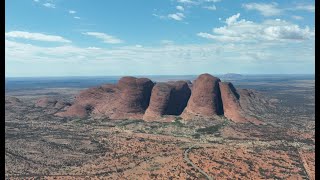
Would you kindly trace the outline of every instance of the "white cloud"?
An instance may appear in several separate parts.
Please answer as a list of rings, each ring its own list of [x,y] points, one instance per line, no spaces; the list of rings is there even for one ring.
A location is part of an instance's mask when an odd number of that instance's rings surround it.
[[[140,48],[142,48],[144,46],[137,44],[136,43],[135,47]]]
[[[175,43],[171,40],[161,40],[161,42],[160,40],[161,44],[168,45],[172,45]]]
[[[254,10],[258,11],[264,16],[274,16],[283,14],[283,12],[288,11],[293,11],[300,10],[304,11],[315,12],[315,6],[312,4],[298,4],[293,7],[283,8],[279,8],[277,3],[273,2],[274,3],[250,3],[244,4],[241,6],[248,10]]]
[[[191,0],[177,0],[178,3],[193,4],[196,4],[196,2]]]
[[[282,13],[282,10],[278,8],[278,4],[276,3],[269,3],[271,4],[265,3],[247,3],[242,5],[243,7],[249,10],[254,10],[258,11],[264,16],[273,16],[278,15]]]
[[[216,6],[214,5],[210,5],[212,6],[204,6],[203,8],[214,11],[216,10]]]
[[[6,32],[5,35],[6,37],[11,38],[18,38],[32,40],[42,41],[55,42],[59,42],[70,43],[71,41],[64,38],[60,36],[53,35],[49,35],[40,33],[34,33],[23,31],[12,31],[10,32]]]
[[[185,17],[183,13],[176,13],[174,14],[170,14],[169,13],[168,18],[173,19],[179,21],[183,20]]]
[[[166,19],[166,16],[160,15],[153,13],[152,15],[160,19]]]
[[[179,12],[176,13],[170,14],[169,14],[166,16],[155,14],[151,14],[154,16],[160,19],[172,19],[178,21],[182,21],[185,17],[183,13]]]
[[[314,33],[307,27],[305,29],[301,29],[298,25],[288,24],[289,25],[280,25],[265,27],[264,30],[264,34],[266,39],[273,40],[285,39],[292,40],[303,40],[313,36]]]
[[[39,2],[39,0],[34,0],[34,2]]]
[[[235,23],[240,16],[240,13],[237,13],[237,14],[230,17],[226,19],[226,23],[227,25],[231,25]]]
[[[56,8],[54,4],[50,3],[44,3],[43,6],[50,8]]]
[[[73,17],[76,19],[80,19],[80,17],[76,16]]]
[[[98,50],[102,48],[94,47],[89,47],[86,49],[94,50]]]
[[[240,13],[232,16],[225,20],[226,26],[219,27],[217,28],[213,28],[213,34],[202,32],[198,33],[197,35],[204,38],[216,40],[221,41],[234,41],[251,42],[274,41],[300,40],[305,40],[314,38],[314,30],[311,30],[307,25],[305,28],[301,28],[297,25],[283,20],[278,19],[272,20],[267,20],[261,23],[255,23],[251,21],[248,21],[244,19],[238,20],[240,16]]]
[[[220,2],[222,0],[206,0],[206,2],[212,2],[217,3],[215,2]]]
[[[293,15],[292,18],[298,20],[303,20],[304,18],[300,16]]]
[[[176,6],[176,9],[180,11],[184,11],[184,8],[181,6]]]
[[[71,14],[75,14],[77,12],[73,10],[69,10],[70,15]]]
[[[112,44],[116,44],[123,43],[123,41],[122,40],[110,35],[104,33],[98,32],[85,32],[87,33],[83,33],[81,34],[92,36],[102,40],[105,43]]]
[[[254,45],[248,45],[240,42],[235,44],[231,43],[217,43],[196,45],[194,44],[162,46],[152,47],[148,46],[144,47],[128,46],[111,48],[79,47],[72,45],[66,45],[54,47],[43,47],[6,40],[5,45],[6,72],[11,72],[7,75],[16,75],[19,73],[25,75],[35,74],[36,75],[65,75],[109,75],[148,74],[198,74],[206,72],[213,73],[220,73],[224,71],[236,71],[240,69],[244,72],[256,73],[285,72],[278,66],[283,66],[295,73],[289,65],[294,64],[301,69],[302,68],[312,71],[314,68],[314,43],[306,42],[296,45],[281,43],[269,43],[263,41]],[[272,71],[277,68],[279,71]],[[308,62],[309,66],[305,67]]]
[[[299,10],[303,10],[311,12],[315,12],[315,6],[311,4],[301,4],[297,5],[294,9]]]

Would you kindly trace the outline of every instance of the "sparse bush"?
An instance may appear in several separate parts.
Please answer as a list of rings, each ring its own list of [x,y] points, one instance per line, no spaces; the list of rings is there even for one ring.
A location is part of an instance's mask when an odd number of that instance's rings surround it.
[[[219,125],[215,125],[204,128],[200,128],[196,130],[196,132],[206,134],[212,134],[218,131],[222,126],[221,124],[217,124]]]
[[[193,138],[198,139],[199,139],[201,135],[198,133],[196,133],[192,135]]]
[[[137,124],[145,121],[142,120],[140,119],[138,120],[125,120],[118,125],[121,126],[125,126],[131,124]]]
[[[75,119],[72,121],[75,123],[83,123],[83,119],[79,118]]]
[[[221,124],[219,124],[203,128],[200,128],[196,130],[197,133],[208,134],[212,134],[217,132],[223,127],[225,126],[230,122],[226,120],[227,121],[225,121]]]
[[[175,126],[182,127],[185,125],[180,121],[181,117],[176,117],[176,119],[171,123]],[[179,118],[180,118],[180,119],[179,120]]]

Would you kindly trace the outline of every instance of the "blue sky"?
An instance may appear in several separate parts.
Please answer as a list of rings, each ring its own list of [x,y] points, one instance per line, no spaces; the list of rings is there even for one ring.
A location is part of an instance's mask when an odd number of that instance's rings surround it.
[[[205,73],[219,74],[226,73],[257,74],[313,74],[315,68],[314,31],[315,26],[314,19],[314,1],[309,0],[284,1],[204,0],[77,0],[5,0],[5,35],[6,77],[21,76],[93,76],[116,75],[185,75]]]

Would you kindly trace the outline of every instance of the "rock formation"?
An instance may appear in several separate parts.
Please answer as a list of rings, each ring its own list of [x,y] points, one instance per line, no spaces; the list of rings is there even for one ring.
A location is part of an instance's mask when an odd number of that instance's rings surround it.
[[[257,93],[250,90],[236,90],[232,84],[227,82],[221,82],[220,79],[209,74],[201,74],[191,85],[191,81],[172,81],[168,82],[154,83],[149,79],[145,78],[125,77],[121,78],[117,84],[108,84],[88,89],[80,92],[76,97],[72,105],[65,110],[55,114],[64,117],[79,117],[83,118],[87,116],[98,117],[107,117],[111,119],[143,119],[147,121],[171,121],[176,116],[181,116],[184,120],[188,120],[203,118],[208,118],[213,119],[217,116],[224,116],[237,123],[245,123],[249,122],[257,124],[262,122],[252,116],[256,112],[260,113],[265,107],[266,101],[262,98]],[[55,106],[59,106],[63,107],[63,105],[57,101],[46,99],[41,99],[35,104],[40,107]],[[260,105],[256,107],[256,102]]]
[[[113,119],[141,119],[145,111],[149,104],[150,96],[153,85],[152,81],[146,78],[124,77],[119,80],[118,84],[114,85],[109,84],[98,87],[90,88],[79,93],[76,97],[74,103],[67,111],[58,113],[58,116],[70,117],[75,116],[81,117],[85,117],[90,114],[97,116],[106,116]]]
[[[124,116],[128,113],[135,113],[143,115],[143,114],[149,105],[150,98],[152,89],[154,85],[154,84],[150,79],[144,78],[126,77],[124,77],[119,80],[118,85],[118,86],[121,91],[117,105],[118,117],[119,118],[123,118],[120,116]]]
[[[45,98],[41,98],[38,100],[37,101],[35,104],[36,107],[44,107],[53,106],[51,107],[56,106],[54,105],[58,102],[57,100],[52,98],[44,97]]]
[[[251,122],[255,124],[261,124],[262,122],[246,113],[245,112],[242,108],[239,100],[240,96],[237,91],[234,87],[232,83],[228,82],[221,82],[219,83],[223,104],[224,116],[229,119],[233,121],[238,123],[242,123]],[[241,97],[242,98],[248,98],[251,96],[249,92],[245,91],[241,91],[244,93]]]
[[[186,106],[191,93],[191,91],[186,81],[177,81],[175,82],[161,83],[157,83],[154,87],[152,91],[150,102],[149,106],[145,113],[143,117],[144,120],[157,120],[163,116],[164,115],[180,115]]]
[[[71,107],[69,107],[66,111],[57,113],[56,115],[64,117],[74,117],[72,116],[83,118],[89,115],[91,112],[95,114],[96,113],[102,111],[103,102],[107,103],[112,105],[110,107],[115,106],[111,103],[113,103],[116,98],[116,97],[114,93],[117,89],[112,85],[103,85],[103,86],[91,88],[85,90],[80,92],[75,98],[74,102]]]
[[[71,105],[70,103],[60,99],[57,99],[53,97],[45,97],[38,99],[35,104],[36,107],[47,108],[62,109],[66,107],[66,106],[70,106]]]
[[[173,87],[173,91],[171,92],[170,101],[169,105],[167,109],[167,114],[170,115],[180,115],[183,111],[187,105],[189,99],[191,94],[191,90],[189,87],[188,82],[184,81],[178,81],[170,83]]]
[[[192,93],[187,105],[182,115],[183,119],[192,119],[194,115],[195,116],[198,115],[204,117],[210,117],[214,115],[219,115],[223,114],[223,112],[220,92],[219,85],[220,79],[213,76],[209,74],[202,74],[197,78],[193,84],[192,89]]]
[[[165,115],[170,102],[170,97],[173,90],[172,86],[171,86],[167,83],[157,83],[152,90],[149,107],[148,108],[145,113],[143,117],[144,120],[154,120],[158,118],[161,118],[162,115]]]
[[[68,117],[74,117],[83,118],[87,116],[88,114],[88,112],[85,107],[78,104],[75,104],[71,106],[66,110],[68,111],[60,112],[56,113],[57,116]]]
[[[219,82],[220,91],[223,104],[224,116],[229,119],[231,119],[236,122],[245,122],[246,120],[243,115],[242,112],[243,114],[239,101],[239,95],[236,90],[232,84],[233,83],[225,82]]]

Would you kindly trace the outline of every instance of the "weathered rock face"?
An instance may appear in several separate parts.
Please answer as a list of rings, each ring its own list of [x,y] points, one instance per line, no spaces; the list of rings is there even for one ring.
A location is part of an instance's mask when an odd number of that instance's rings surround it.
[[[191,91],[189,87],[188,86],[187,82],[183,81],[176,81],[178,82],[158,83],[153,88],[152,92],[149,106],[143,117],[144,120],[158,120],[163,115],[180,115],[186,106],[191,93]]]
[[[178,82],[169,83],[173,86],[173,90],[171,93],[169,106],[168,104],[167,112],[165,112],[169,115],[180,115],[183,111],[187,105],[189,99],[191,94],[191,90],[188,85],[188,82],[184,81],[176,81]]]
[[[149,106],[145,113],[143,117],[144,120],[156,120],[154,119],[159,118],[163,115],[167,113],[166,112],[170,102],[170,97],[173,90],[173,87],[170,85],[166,83],[157,83],[153,88],[152,90],[150,102]]]
[[[56,113],[55,115],[63,117],[74,117],[83,118],[89,115],[89,113],[86,109],[86,107],[78,104],[75,104],[71,106],[66,110],[68,111],[60,112]]]
[[[220,92],[219,85],[220,79],[213,76],[209,74],[202,74],[197,78],[193,84],[191,97],[190,98],[186,108],[185,109],[182,115],[183,119],[189,119],[198,114],[199,115],[204,117],[208,116],[219,115],[223,114],[223,110],[222,105]]]
[[[119,103],[118,110],[125,113],[144,113],[149,104],[152,89],[154,84],[150,79],[144,78],[126,77],[122,77],[119,81],[118,85],[121,90],[121,93],[119,99],[120,99]]]
[[[52,98],[44,97],[45,98],[41,98],[38,100],[37,101],[35,104],[36,107],[46,107],[50,106],[54,107],[57,102],[58,102],[57,100]]]
[[[56,115],[66,117],[79,116],[80,113],[83,118],[89,113],[95,116],[106,116],[113,119],[119,119],[142,118],[143,114],[148,106],[151,92],[153,86],[153,82],[146,78],[124,77],[119,80],[118,84],[114,85],[109,84],[98,87],[90,88],[86,90],[80,92],[76,97],[73,105],[68,109],[64,112],[59,113]]]
[[[111,114],[113,108],[114,108],[118,95],[118,88],[114,85],[101,85],[103,86],[91,88],[81,91],[75,98],[74,102],[66,111],[57,113],[56,115],[58,116],[67,117],[85,117],[91,113],[96,114],[103,115],[107,115]]]
[[[230,119],[236,122],[245,122],[246,120],[242,113],[243,113],[239,101],[239,95],[233,85],[229,82],[219,82],[220,89],[222,101],[223,103],[224,116],[229,119]]]
[[[35,107],[39,107],[42,108],[43,111],[49,114],[53,114],[60,111],[65,110],[70,107],[71,104],[68,102],[64,100],[59,98],[60,97],[43,97],[39,99],[35,102]]]
[[[237,123],[245,123],[250,122],[256,124],[261,124],[262,122],[254,117],[253,117],[246,113],[242,107],[241,108],[240,98],[241,96],[241,99],[246,99],[251,97],[255,95],[250,92],[245,91],[247,90],[240,90],[240,91],[242,95],[240,96],[239,94],[232,84],[233,83],[227,82],[220,82],[219,84],[220,88],[223,105],[224,115],[227,118]]]
[[[248,115],[253,114],[257,115],[261,114],[265,114],[266,110],[274,108],[274,107],[273,103],[266,99],[263,95],[258,92],[254,90],[244,89],[239,89],[238,91],[241,98],[240,99],[240,104],[244,112],[244,114]],[[250,118],[246,118],[248,119],[252,122],[257,122],[254,124],[260,124],[264,122],[262,122],[256,118],[251,116]]]

